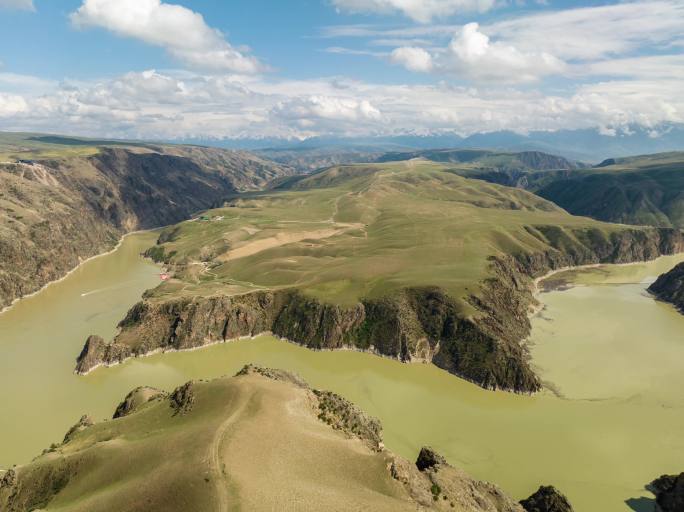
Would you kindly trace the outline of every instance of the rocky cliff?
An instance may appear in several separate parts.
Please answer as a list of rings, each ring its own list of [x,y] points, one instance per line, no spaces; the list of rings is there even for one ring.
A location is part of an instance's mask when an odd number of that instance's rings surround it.
[[[188,218],[193,212],[210,207],[236,191],[258,188],[269,179],[289,174],[290,170],[246,154],[205,148],[164,147],[154,149],[103,148],[94,156],[0,164],[0,310],[15,299],[33,292],[77,266],[81,260],[112,248],[123,234],[135,230],[162,226]]]
[[[684,314],[684,263],[680,263],[667,273],[663,274],[647,289],[659,299],[672,304]]]
[[[526,499],[520,502],[526,512],[574,512],[569,500],[553,486],[541,486],[535,493]]]
[[[351,348],[368,351],[405,361],[429,361],[446,370],[486,388],[533,392],[540,388],[539,380],[529,365],[527,350],[523,343],[530,331],[529,312],[534,300],[532,292],[533,279],[557,268],[596,263],[620,263],[653,259],[658,256],[684,250],[684,239],[680,231],[665,229],[625,229],[608,235],[601,231],[588,229],[570,233],[552,226],[529,227],[531,233],[552,248],[544,252],[490,258],[490,277],[467,299],[477,312],[474,316],[464,315],[453,297],[436,287],[408,288],[379,299],[364,299],[349,307],[324,303],[293,289],[254,292],[240,295],[144,300],[133,307],[119,325],[121,331],[110,344],[95,335],[88,339],[77,361],[76,372],[86,373],[100,365],[109,365],[156,351],[185,350],[234,339],[269,332],[312,349],[330,349]]]
[[[684,473],[677,475],[664,475],[653,481],[648,487],[656,495],[656,512],[681,512],[684,508]]]

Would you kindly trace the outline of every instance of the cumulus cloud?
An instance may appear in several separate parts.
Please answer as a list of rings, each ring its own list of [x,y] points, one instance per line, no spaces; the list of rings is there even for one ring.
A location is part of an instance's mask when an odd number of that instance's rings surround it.
[[[430,72],[433,68],[432,55],[424,49],[419,47],[401,47],[393,50],[390,56],[390,59],[393,63],[402,65],[411,71],[418,72]]]
[[[450,16],[459,13],[476,11],[483,12],[491,9],[497,4],[496,0],[332,0],[333,4],[339,9],[354,13],[401,14],[421,23],[428,23],[434,18]]]
[[[164,3],[159,0],[84,0],[82,5],[71,16],[71,22],[78,27],[101,27],[122,36],[135,38],[153,45],[165,48],[171,56],[191,67],[215,71],[227,71],[239,73],[256,73],[264,68],[257,59],[233,47],[225,38],[221,32],[208,26],[202,15],[182,6]]]
[[[6,117],[13,116],[26,111],[28,107],[26,100],[22,96],[9,94],[0,93],[0,117]]]
[[[454,74],[460,77],[480,81],[490,81],[514,83],[535,81],[546,75],[562,72],[565,68],[565,63],[551,54],[544,52],[522,52],[514,46],[494,41],[481,31],[478,23],[469,23],[461,28],[451,41],[446,49],[439,49],[432,55],[425,49],[413,47],[401,47],[394,50],[391,55],[392,61],[403,65],[411,71],[427,72],[432,70]]]
[[[460,33],[452,39],[444,56],[443,68],[472,78],[486,80],[498,80],[512,82],[534,81],[542,76],[560,72],[565,68],[564,63],[554,56],[545,52],[522,52],[514,46],[499,42],[491,42],[489,37],[481,32],[478,23],[469,23],[463,27]]]
[[[286,123],[294,123],[304,133],[313,135],[322,130],[337,132],[347,130],[355,131],[363,127],[368,128],[381,120],[382,116],[380,111],[369,101],[364,99],[360,100],[354,98],[316,95],[318,96],[298,97],[279,102],[269,113],[272,117]]]
[[[7,9],[26,10],[33,11],[35,10],[33,0],[0,0],[0,9]]]

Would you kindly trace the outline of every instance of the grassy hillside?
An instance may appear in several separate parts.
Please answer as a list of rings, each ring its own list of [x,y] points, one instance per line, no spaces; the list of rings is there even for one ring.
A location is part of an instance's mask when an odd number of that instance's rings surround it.
[[[415,466],[382,448],[380,424],[338,395],[311,389],[297,377],[281,371],[247,367],[235,377],[186,384],[169,395],[145,387],[132,392],[117,410],[114,420],[94,425],[85,417],[68,432],[62,444],[53,446],[28,465],[11,470],[0,478],[0,509],[6,512],[22,512],[31,510],[108,511],[210,511],[247,510],[318,511],[366,510],[383,511],[445,510],[461,512],[523,512],[522,508],[493,485],[471,479],[429,449],[422,451]]]
[[[684,152],[673,152],[606,160],[594,168],[580,168],[569,166],[554,168],[538,169],[520,164],[500,162],[500,165],[482,165],[478,157],[472,163],[460,165],[458,172],[464,176],[513,187],[529,190],[555,203],[575,215],[587,216],[607,222],[680,228],[684,228]],[[549,164],[561,162],[538,160]]]
[[[618,159],[611,159],[590,170],[579,171],[563,176],[558,176],[550,183],[535,187],[538,194],[554,202],[574,214],[588,216],[605,221],[635,224],[684,228],[684,152],[677,152]]]
[[[412,152],[397,152],[387,153],[379,158],[377,162],[386,162],[401,161],[420,158],[436,162],[457,164],[461,164],[464,171],[481,171],[496,170],[501,172],[553,170],[564,169],[576,169],[584,166],[582,164],[557,156],[537,151],[507,152],[500,152],[483,149],[443,149],[439,150],[424,150]]]
[[[404,360],[426,360],[485,387],[532,391],[540,387],[521,343],[529,334],[528,312],[534,301],[531,291],[533,278],[563,265],[643,260],[684,247],[681,233],[612,225],[569,215],[559,207],[528,192],[459,176],[460,168],[421,160],[336,167],[312,175],[285,180],[277,190],[242,195],[198,218],[165,230],[149,255],[171,266],[173,279],[147,293],[143,302],[135,306],[121,324],[122,330],[111,345],[94,335],[86,342],[76,370],[84,374],[102,364],[111,364],[154,350],[181,350],[267,331],[316,349],[352,347]]]

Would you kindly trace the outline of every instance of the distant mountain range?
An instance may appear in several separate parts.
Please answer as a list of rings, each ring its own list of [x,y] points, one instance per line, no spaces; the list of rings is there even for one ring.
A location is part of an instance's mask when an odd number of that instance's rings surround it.
[[[669,151],[684,150],[684,125],[680,124],[661,125],[655,130],[633,125],[624,131],[613,134],[602,133],[597,129],[539,131],[521,134],[510,131],[502,131],[476,134],[463,138],[457,134],[405,135],[347,138],[341,137],[315,137],[303,140],[265,138],[261,139],[191,139],[173,142],[197,144],[236,149],[266,149],[272,154],[282,150],[302,152],[324,148],[345,148],[350,151],[375,152],[449,148],[476,148],[515,152],[520,151],[540,151],[560,155],[568,159],[597,163],[605,159]]]

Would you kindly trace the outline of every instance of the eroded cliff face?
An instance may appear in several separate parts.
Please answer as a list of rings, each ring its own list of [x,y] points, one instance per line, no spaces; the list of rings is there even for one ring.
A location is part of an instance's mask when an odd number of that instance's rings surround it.
[[[649,287],[649,291],[653,294],[660,300],[673,304],[678,310],[684,314],[684,263],[680,263],[667,273],[663,274]]]
[[[189,217],[193,212],[213,206],[236,191],[261,186],[268,177],[288,174],[289,170],[245,154],[232,152],[222,160],[215,157],[221,150],[207,150],[212,158],[210,165],[201,147],[178,155],[150,151],[104,148],[96,156],[0,165],[0,310],[15,299],[36,291],[49,282],[62,277],[84,259],[113,248],[122,235],[133,230],[157,227],[181,221]]]
[[[155,351],[186,350],[238,338],[270,333],[312,349],[331,349],[350,348],[367,351],[404,361],[426,361],[486,388],[532,393],[540,388],[540,382],[528,362],[529,357],[524,342],[530,332],[529,311],[534,302],[533,280],[549,271],[567,266],[597,263],[619,263],[652,259],[660,255],[684,250],[683,234],[674,230],[622,230],[606,236],[590,231],[561,235],[552,227],[543,226],[530,229],[551,248],[543,252],[490,258],[491,277],[481,284],[479,292],[466,299],[477,310],[477,315],[465,315],[455,299],[438,287],[409,288],[380,299],[365,299],[352,306],[325,304],[294,289],[255,292],[243,295],[185,298],[161,300],[147,299],[135,305],[119,325],[121,331],[110,345],[98,337],[90,336],[78,360],[76,372],[86,373],[100,365],[110,365]]]

